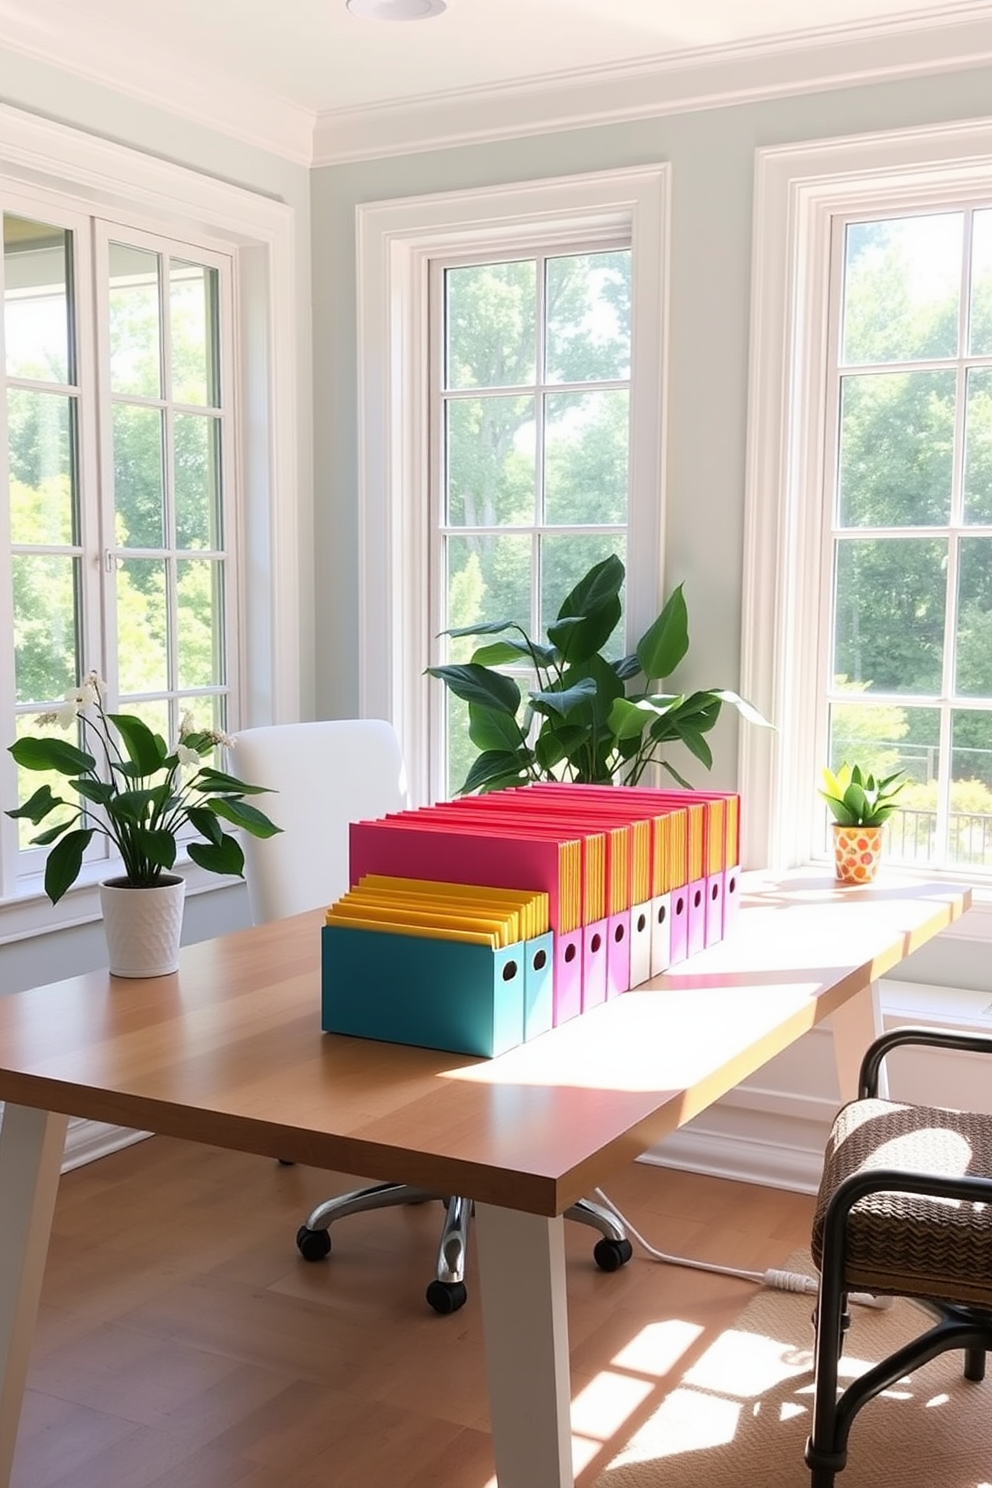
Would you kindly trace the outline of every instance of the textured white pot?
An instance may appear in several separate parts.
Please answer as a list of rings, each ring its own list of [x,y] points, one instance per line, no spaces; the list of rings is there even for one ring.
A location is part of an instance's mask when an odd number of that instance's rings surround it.
[[[101,903],[111,974],[124,977],[153,977],[174,972],[177,968],[184,905],[185,879],[169,875],[153,887],[134,887],[121,878],[100,884]]]

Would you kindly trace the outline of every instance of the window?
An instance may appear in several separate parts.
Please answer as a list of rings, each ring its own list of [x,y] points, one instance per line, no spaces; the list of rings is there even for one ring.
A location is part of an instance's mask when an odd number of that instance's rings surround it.
[[[831,339],[837,349],[827,381],[834,465],[829,477],[831,590],[827,624],[828,660],[824,681],[831,764],[856,757],[882,775],[902,767],[910,782],[888,827],[886,856],[897,861],[992,870],[992,325],[992,209],[972,208],[835,223],[835,316]]]
[[[816,793],[819,764],[857,758],[883,770],[905,768],[912,782],[890,827],[888,852],[902,862],[979,880],[992,874],[992,684],[988,639],[992,616],[992,321],[992,130],[986,125],[965,125],[759,152],[755,209],[754,349],[746,535],[742,689],[778,725],[774,736],[742,735],[741,776],[749,863],[780,866],[826,859],[825,815]]]
[[[18,734],[37,732],[37,719],[93,668],[107,681],[110,706],[135,713],[167,740],[177,739],[181,715],[188,712],[200,726],[227,729],[235,640],[228,618],[237,613],[236,567],[230,563],[227,535],[234,525],[231,394],[231,261],[196,245],[157,238],[93,219],[55,221],[45,204],[8,206],[3,217],[4,347],[15,727]],[[46,850],[28,845],[37,829],[20,822],[19,873],[41,872]],[[41,782],[34,772],[20,772],[19,797],[25,800]]]
[[[664,290],[666,274],[667,167],[651,167],[359,207],[360,508],[362,528],[360,711],[392,719],[402,739],[414,800],[448,796],[464,777],[467,744],[445,689],[423,675],[440,654],[437,632],[477,617],[514,617],[539,630],[582,571],[612,550],[627,558],[626,611],[629,628],[639,635],[657,614],[663,590]]]
[[[598,246],[469,264],[433,263],[431,281],[440,327],[433,363],[438,376],[431,423],[438,436],[432,466],[436,519],[433,545],[432,633],[508,618],[541,639],[567,593],[592,565],[613,553],[627,562],[628,466],[630,427],[630,248]],[[467,706],[452,695],[435,693],[437,794],[445,798],[459,790],[476,752],[467,733]],[[431,663],[468,661],[479,641],[441,636]],[[534,686],[536,679],[520,666],[520,684]]]
[[[299,602],[295,423],[295,309],[291,209],[281,203],[9,109],[0,117],[0,217],[3,227],[0,443],[8,473],[8,499],[0,510],[3,569],[0,575],[0,715],[8,742],[92,666],[104,673],[114,702],[140,714],[165,735],[174,735],[183,711],[224,729],[299,715]],[[28,848],[22,825],[0,816],[0,940],[95,915],[99,861],[55,911],[41,896],[42,850]],[[0,756],[5,805],[26,792],[5,749]],[[250,614],[240,579],[248,566],[254,579]]]

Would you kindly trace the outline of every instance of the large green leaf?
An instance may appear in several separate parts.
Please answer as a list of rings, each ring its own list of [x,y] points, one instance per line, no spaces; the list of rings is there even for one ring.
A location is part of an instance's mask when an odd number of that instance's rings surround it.
[[[734,691],[726,689],[712,689],[710,693],[722,701],[732,704],[746,721],[761,727],[773,727],[769,720],[764,717],[756,707]]]
[[[206,870],[219,874],[243,877],[244,863],[244,854],[240,845],[234,837],[225,834],[220,844],[192,842],[187,846],[190,859]]]
[[[55,807],[66,804],[63,798],[54,795],[48,783],[42,786],[19,808],[7,810],[5,814],[12,818],[24,818],[36,825],[48,815]]]
[[[556,649],[531,640],[511,640],[507,639],[477,649],[473,654],[471,659],[473,663],[488,666],[499,666],[509,664],[518,664],[523,661],[547,668],[553,665],[558,659],[558,653]]]
[[[84,853],[93,835],[93,829],[82,829],[69,833],[50,850],[46,863],[44,885],[46,893],[53,904],[57,903],[69,887],[75,882],[80,870]]]
[[[614,700],[608,716],[608,725],[612,733],[618,740],[625,741],[638,740],[643,734],[645,729],[656,717],[656,711],[645,701],[635,702],[621,697]]]
[[[96,804],[105,805],[111,800],[114,794],[114,787],[108,782],[87,776],[74,779],[70,782],[73,788],[79,795]]]
[[[452,628],[441,632],[438,634],[456,637],[495,634],[510,628],[520,628],[514,621],[508,620],[479,623],[462,627]]]
[[[481,751],[496,750],[512,752],[525,746],[525,738],[514,715],[477,704],[469,704],[469,736],[473,744]]]
[[[637,643],[636,653],[641,668],[647,678],[661,679],[670,675],[687,654],[689,644],[687,608],[681,583],[669,597],[659,615]]]
[[[131,833],[131,839],[137,852],[149,863],[158,867],[169,869],[173,866],[176,858],[176,842],[172,833],[164,829],[153,830],[141,829]]]
[[[167,755],[167,750],[161,737],[154,734],[143,721],[131,715],[120,715],[113,714],[107,716],[119,733],[129,760],[139,776],[153,775],[162,768]]]
[[[562,685],[571,688],[582,682],[592,682],[593,690],[584,706],[577,709],[573,721],[590,723],[598,730],[607,730],[609,716],[614,700],[624,694],[623,684],[610,664],[599,655],[594,655],[582,663],[568,668],[562,678]]]
[[[563,723],[556,718],[549,718],[545,722],[535,741],[534,750],[538,763],[546,773],[550,772],[563,761],[572,759],[587,747],[591,734],[590,726],[577,726]]]
[[[491,671],[480,665],[470,663],[462,665],[448,665],[427,669],[428,674],[442,679],[454,694],[468,703],[475,703],[514,715],[518,710],[521,699],[520,690],[514,679],[496,671]]]
[[[238,827],[259,838],[269,838],[281,832],[282,828],[278,827],[259,809],[241,800],[228,797],[213,800],[209,809]]]
[[[142,824],[147,820],[151,809],[158,799],[157,794],[153,789],[122,791],[105,805],[110,817],[128,824]]]
[[[225,772],[217,770],[212,767],[202,767],[194,779],[195,786],[202,794],[260,794],[267,793],[272,789],[262,784],[250,784]]]
[[[577,680],[574,685],[553,690],[531,690],[529,696],[535,711],[546,716],[551,712],[567,720],[571,713],[594,698],[596,694],[596,685],[591,677],[582,677]]]
[[[9,751],[20,766],[33,770],[51,770],[70,776],[93,770],[96,764],[94,757],[63,739],[51,737],[42,738],[22,737],[9,747]]]
[[[187,813],[190,824],[204,837],[209,841],[219,845],[223,838],[223,832],[217,814],[207,806],[190,806]]]
[[[519,754],[496,750],[482,752],[473,762],[468,774],[459,791],[463,795],[477,791],[486,792],[524,783],[529,778],[524,758]]]
[[[586,661],[602,649],[619,623],[622,612],[619,592],[624,580],[624,565],[614,554],[592,567],[566,597],[559,611],[557,621],[548,626],[548,637],[558,648],[567,662],[573,664]]]

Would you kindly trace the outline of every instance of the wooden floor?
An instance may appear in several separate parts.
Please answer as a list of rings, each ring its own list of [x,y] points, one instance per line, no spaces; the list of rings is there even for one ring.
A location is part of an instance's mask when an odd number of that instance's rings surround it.
[[[335,1228],[333,1257],[308,1265],[295,1252],[294,1231],[314,1203],[355,1183],[343,1176],[156,1137],[68,1174],[62,1181],[13,1478],[13,1488],[363,1488],[485,1488],[492,1483],[480,1311],[470,1268],[468,1305],[451,1317],[437,1317],[424,1302],[442,1211],[434,1204],[350,1217]],[[588,1487],[683,1371],[754,1294],[750,1283],[650,1261],[640,1249],[621,1273],[603,1274],[592,1263],[593,1231],[570,1223],[566,1228],[576,1465],[579,1488]],[[759,1271],[779,1263],[808,1239],[811,1198],[637,1164],[614,1178],[606,1191],[655,1248]],[[674,1318],[694,1326],[677,1331],[682,1352],[638,1362],[635,1389],[620,1354],[661,1320]]]

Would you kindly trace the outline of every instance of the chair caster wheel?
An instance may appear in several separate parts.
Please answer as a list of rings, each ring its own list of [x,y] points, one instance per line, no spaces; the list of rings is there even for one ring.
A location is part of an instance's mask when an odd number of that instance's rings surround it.
[[[594,1259],[598,1267],[604,1271],[611,1272],[616,1271],[631,1259],[633,1253],[631,1242],[625,1239],[619,1241],[603,1238],[597,1242],[593,1252]]]
[[[327,1257],[331,1250],[331,1239],[328,1230],[309,1230],[306,1225],[302,1225],[297,1232],[296,1242],[301,1255],[305,1260],[313,1262],[321,1260]]]
[[[453,1313],[461,1308],[467,1300],[467,1288],[463,1282],[447,1283],[434,1279],[426,1289],[426,1299],[431,1307],[439,1314],[446,1315]]]

